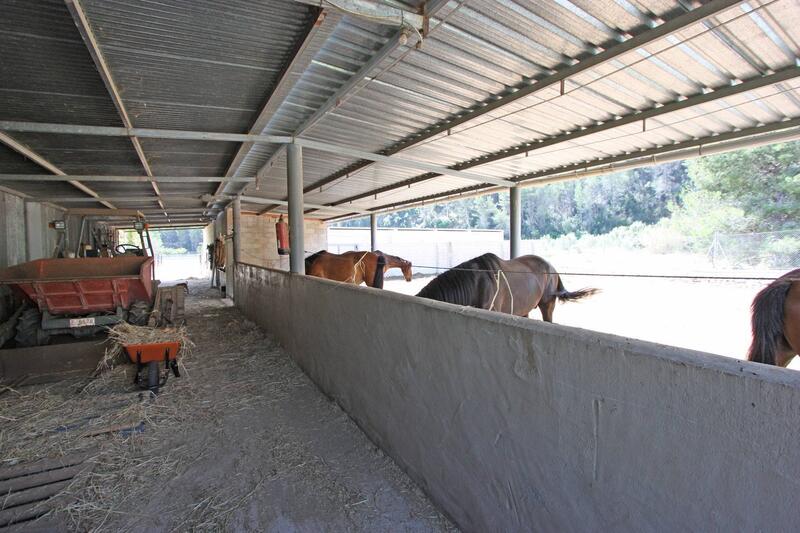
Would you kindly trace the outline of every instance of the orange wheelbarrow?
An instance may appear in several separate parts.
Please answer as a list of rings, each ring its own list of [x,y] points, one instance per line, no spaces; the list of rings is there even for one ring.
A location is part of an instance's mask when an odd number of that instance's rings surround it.
[[[177,357],[180,347],[180,342],[166,342],[162,343],[142,344],[128,344],[123,346],[131,362],[136,363],[136,373],[134,377],[134,384],[155,394],[159,393],[159,388],[165,386],[171,370],[175,377],[180,377],[177,361]],[[143,380],[142,370],[147,367],[147,378]],[[159,367],[163,361],[164,369]]]

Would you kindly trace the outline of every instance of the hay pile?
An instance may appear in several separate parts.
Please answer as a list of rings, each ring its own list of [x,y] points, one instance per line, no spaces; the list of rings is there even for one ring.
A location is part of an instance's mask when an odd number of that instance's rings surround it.
[[[121,355],[123,364],[129,362],[119,343],[180,342],[181,378],[172,377],[156,398],[132,384],[136,365],[127,364],[103,365],[103,371],[90,378],[73,378],[50,384],[7,390],[0,398],[0,468],[37,460],[43,457],[56,457],[91,451],[93,468],[77,477],[63,494],[67,502],[57,513],[74,530],[115,531],[120,520],[129,515],[131,502],[146,500],[153,486],[164,484],[196,462],[204,460],[209,452],[196,443],[196,435],[210,435],[220,430],[215,424],[223,415],[251,409],[264,399],[264,372],[280,352],[253,324],[238,322],[225,322],[220,329],[231,333],[238,339],[232,352],[225,336],[216,335],[220,343],[211,350],[213,357],[187,357],[195,346],[185,328],[159,329],[119,324],[109,334],[113,340],[103,361],[111,362]],[[175,516],[182,515],[195,530],[219,530],[235,510],[246,503],[247,498],[223,494],[195,510],[174,509]],[[281,374],[274,383],[286,398],[299,378]],[[230,378],[220,382],[218,377],[224,375]]]
[[[179,364],[190,356],[195,345],[189,337],[188,332],[184,326],[177,328],[157,328],[133,325],[126,322],[121,322],[108,330],[108,341],[110,345],[106,350],[103,358],[99,363],[95,375],[99,374],[108,370],[119,364],[128,362],[128,358],[124,351],[124,345],[163,343],[168,342],[180,342]]]

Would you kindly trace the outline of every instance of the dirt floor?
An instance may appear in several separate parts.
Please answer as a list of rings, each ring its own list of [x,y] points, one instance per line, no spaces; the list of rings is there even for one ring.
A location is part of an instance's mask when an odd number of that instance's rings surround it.
[[[744,360],[751,340],[750,325],[750,305],[757,292],[769,282],[763,281],[741,281],[597,277],[591,276],[564,276],[564,284],[569,291],[584,287],[598,287],[603,291],[587,300],[557,305],[554,314],[554,322],[562,324],[707,352]],[[408,294],[415,294],[433,278],[421,277],[408,282],[395,278],[385,280],[385,289]],[[800,358],[795,358],[788,368],[800,369]],[[541,319],[540,311],[534,310],[529,316],[534,319]]]
[[[44,457],[89,452],[85,467],[49,505],[58,502],[57,509],[39,521],[27,523],[26,528],[57,525],[68,531],[448,531],[455,530],[393,461],[376,448],[338,406],[323,395],[282,350],[236,310],[215,297],[204,282],[192,282],[187,308],[188,328],[196,347],[184,362],[183,377],[170,380],[156,400],[149,400],[130,385],[130,368],[117,367],[96,380],[77,379],[7,391],[0,398],[0,469]]]

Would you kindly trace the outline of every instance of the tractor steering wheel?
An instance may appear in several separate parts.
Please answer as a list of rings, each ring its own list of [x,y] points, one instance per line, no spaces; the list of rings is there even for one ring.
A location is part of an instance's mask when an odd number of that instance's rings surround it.
[[[142,255],[142,249],[134,244],[124,243],[116,246],[114,250],[119,255]]]

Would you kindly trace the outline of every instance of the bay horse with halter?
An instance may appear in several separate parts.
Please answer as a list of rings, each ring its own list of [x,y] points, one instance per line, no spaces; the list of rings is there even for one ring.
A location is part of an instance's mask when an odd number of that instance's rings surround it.
[[[748,360],[756,362],[786,367],[794,356],[800,354],[800,268],[785,274],[768,285],[757,294],[751,305],[752,317],[751,321],[753,338],[748,355]]]
[[[384,273],[391,268],[400,268],[406,280],[411,282],[411,262],[398,257],[378,252],[349,251],[342,254],[335,254],[322,250],[305,259],[306,274],[327,279],[359,285],[364,282],[368,287],[383,288]]]
[[[556,300],[573,301],[588,297],[598,292],[598,289],[586,288],[572,292],[566,290],[559,275],[547,261],[540,257],[533,255],[522,256],[511,260],[503,260],[494,254],[488,253],[462,263],[436,277],[416,295],[421,297],[466,306],[497,311],[525,317],[537,306],[544,320],[551,323]]]

